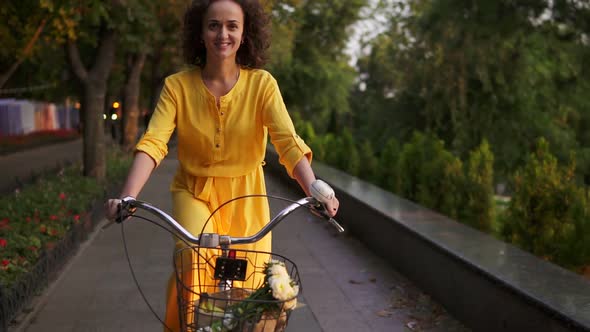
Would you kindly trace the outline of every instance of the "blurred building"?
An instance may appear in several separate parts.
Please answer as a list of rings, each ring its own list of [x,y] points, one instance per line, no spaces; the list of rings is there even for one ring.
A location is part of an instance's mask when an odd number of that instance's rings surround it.
[[[80,123],[80,117],[79,110],[73,106],[59,105],[52,103],[13,99],[0,99],[0,136],[12,136],[25,135],[39,131],[66,130],[78,130]]]

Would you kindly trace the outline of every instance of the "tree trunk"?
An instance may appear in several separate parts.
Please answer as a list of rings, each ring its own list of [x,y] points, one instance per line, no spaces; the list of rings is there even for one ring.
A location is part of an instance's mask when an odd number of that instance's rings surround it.
[[[94,60],[91,69],[87,70],[80,58],[79,50],[74,42],[69,41],[67,47],[67,52],[72,70],[84,85],[83,116],[83,150],[84,175],[95,178],[100,181],[104,180],[106,176],[105,143],[104,140],[104,122],[103,117],[105,105],[105,99],[107,87],[107,83],[114,60],[116,47],[115,34],[114,30],[103,28],[100,34],[99,46]]]
[[[102,181],[106,175],[105,144],[104,135],[104,122],[103,115],[105,102],[106,88],[106,82],[99,82],[89,81],[84,86],[84,102],[82,106],[84,110],[83,145],[84,149],[83,153],[84,171],[84,175],[95,178]]]
[[[137,138],[140,112],[139,107],[139,101],[141,74],[146,58],[146,53],[140,53],[130,56],[130,67],[128,73],[127,82],[124,89],[123,112],[122,127],[123,125],[122,145],[124,149],[128,151],[131,150],[135,143]]]
[[[161,70],[162,54],[161,48],[156,47],[151,57],[151,72],[150,79],[151,77],[150,88],[150,107],[149,112],[153,112],[157,104],[159,98],[161,86],[162,86],[163,74]]]

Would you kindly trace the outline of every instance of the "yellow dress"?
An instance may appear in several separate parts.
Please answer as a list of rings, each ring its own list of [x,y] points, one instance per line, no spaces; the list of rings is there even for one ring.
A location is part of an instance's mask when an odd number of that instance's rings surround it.
[[[263,171],[264,160],[268,135],[288,173],[292,178],[295,165],[305,156],[311,162],[312,154],[310,148],[297,136],[285,106],[276,81],[268,72],[258,69],[241,69],[238,81],[226,95],[222,96],[218,107],[214,96],[210,93],[202,80],[200,68],[194,68],[167,77],[158,103],[145,134],[136,146],[136,150],[146,152],[158,165],[168,152],[167,143],[173,131],[177,130],[179,167],[170,188],[173,201],[173,217],[194,235],[210,232],[235,236],[245,236],[255,234],[270,218],[267,198],[249,198],[237,200],[221,208],[203,228],[205,222],[212,212],[225,202],[239,196],[266,193]],[[197,253],[201,258],[210,258],[215,252],[211,250],[183,250],[184,254],[175,256],[175,264],[184,270],[179,275],[185,285],[194,286],[183,291],[184,302],[189,303],[197,301],[199,292],[211,290],[194,288],[205,283],[211,283],[210,272],[205,269],[196,274]],[[190,324],[194,318],[189,307],[178,309],[176,276],[173,272],[168,286],[167,295],[166,325],[174,331],[180,331],[179,316]],[[271,252],[271,234],[254,244],[239,246],[244,249]],[[175,251],[187,246],[184,242],[177,240]],[[251,265],[259,265],[262,261],[253,261]]]

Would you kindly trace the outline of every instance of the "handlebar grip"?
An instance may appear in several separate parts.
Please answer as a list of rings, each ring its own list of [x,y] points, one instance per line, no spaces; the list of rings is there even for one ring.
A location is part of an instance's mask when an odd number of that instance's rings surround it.
[[[329,201],[333,199],[335,195],[334,190],[327,183],[319,179],[312,182],[310,186],[310,190],[312,197],[316,199],[322,205],[322,209],[317,209],[316,211],[331,224],[340,232],[344,232],[344,229],[336,220],[329,216],[325,209],[324,205]]]
[[[318,179],[312,182],[310,186],[310,191],[313,198],[324,204],[333,199],[335,194],[333,189],[324,181]]]

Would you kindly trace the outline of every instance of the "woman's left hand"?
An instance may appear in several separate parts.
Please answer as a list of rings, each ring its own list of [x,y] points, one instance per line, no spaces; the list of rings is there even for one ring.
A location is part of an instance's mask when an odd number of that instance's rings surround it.
[[[325,202],[325,205],[327,212],[330,216],[330,217],[334,217],[337,213],[339,208],[339,200],[338,200],[335,195],[333,198]]]

